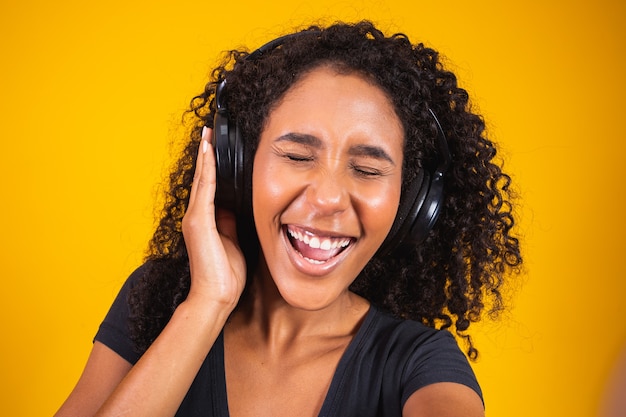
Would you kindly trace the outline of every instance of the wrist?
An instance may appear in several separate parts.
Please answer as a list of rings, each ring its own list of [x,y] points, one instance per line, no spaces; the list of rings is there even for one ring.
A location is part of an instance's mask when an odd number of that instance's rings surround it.
[[[229,314],[234,310],[238,303],[243,290],[236,285],[214,284],[207,285],[202,283],[198,283],[192,282],[191,288],[186,298],[185,302],[195,307],[193,308],[205,309],[214,312],[222,310],[226,310]]]
[[[190,294],[177,308],[174,314],[181,317],[181,319],[188,321],[190,320],[197,321],[199,326],[213,323],[221,328],[224,324],[236,306],[236,302],[225,302],[198,296]]]

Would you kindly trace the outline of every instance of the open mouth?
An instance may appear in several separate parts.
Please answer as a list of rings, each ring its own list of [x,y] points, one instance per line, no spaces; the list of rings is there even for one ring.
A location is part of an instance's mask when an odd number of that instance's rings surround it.
[[[317,235],[308,230],[290,225],[284,228],[289,241],[293,247],[304,259],[313,264],[324,264],[348,248],[355,239],[351,237],[341,236],[323,236]]]

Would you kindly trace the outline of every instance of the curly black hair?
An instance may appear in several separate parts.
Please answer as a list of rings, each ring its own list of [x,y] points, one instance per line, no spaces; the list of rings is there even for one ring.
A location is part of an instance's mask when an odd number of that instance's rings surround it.
[[[495,161],[496,146],[486,137],[484,119],[471,111],[468,93],[458,86],[456,76],[444,67],[437,52],[421,44],[412,44],[405,34],[385,35],[370,22],[362,21],[354,24],[337,23],[324,28],[312,26],[285,40],[281,45],[252,60],[246,51],[230,51],[221,65],[216,68],[203,92],[192,99],[185,121],[189,124],[189,138],[169,178],[169,188],[160,221],[150,242],[144,275],[130,293],[131,333],[138,350],[145,350],[158,335],[189,291],[190,275],[181,224],[188,202],[202,126],[213,126],[216,87],[224,79],[228,80],[228,105],[230,116],[236,120],[246,142],[247,152],[253,153],[270,112],[292,85],[313,69],[326,65],[342,73],[358,73],[387,93],[404,128],[405,136],[403,189],[437,158],[437,127],[428,109],[432,109],[438,117],[448,140],[452,161],[446,176],[444,200],[438,222],[422,244],[396,252],[391,256],[374,256],[351,286],[351,290],[399,318],[416,320],[435,328],[451,330],[466,341],[467,355],[474,360],[478,353],[467,331],[471,323],[480,320],[485,311],[493,318],[504,309],[503,286],[507,277],[518,271],[522,261],[519,242],[513,232],[514,222],[510,178]],[[254,263],[259,249],[251,219],[242,218],[238,226],[249,265]]]

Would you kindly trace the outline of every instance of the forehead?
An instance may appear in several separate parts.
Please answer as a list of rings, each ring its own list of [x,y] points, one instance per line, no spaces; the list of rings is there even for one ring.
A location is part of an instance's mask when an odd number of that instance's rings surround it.
[[[356,72],[339,71],[329,66],[322,66],[308,72],[295,83],[274,106],[270,113],[264,130],[285,128],[310,129],[328,129],[327,134],[334,133],[339,136],[348,132],[358,136],[371,136],[378,140],[404,143],[404,133],[402,124],[387,93],[368,78]]]
[[[313,92],[313,96],[331,93],[341,94],[349,96],[359,95],[374,105],[384,106],[386,111],[396,113],[390,97],[371,77],[354,70],[338,67],[332,64],[323,64],[303,73],[285,93],[282,98],[273,107],[275,108],[283,104],[283,102],[297,98],[306,98],[310,100],[313,97],[305,97]]]

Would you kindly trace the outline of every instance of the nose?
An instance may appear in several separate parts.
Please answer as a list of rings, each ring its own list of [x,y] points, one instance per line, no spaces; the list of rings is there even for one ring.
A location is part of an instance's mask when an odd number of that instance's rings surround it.
[[[326,215],[331,215],[345,211],[349,207],[350,201],[350,197],[349,186],[343,176],[328,172],[318,173],[315,179],[308,185],[306,195],[308,204],[319,214]]]

